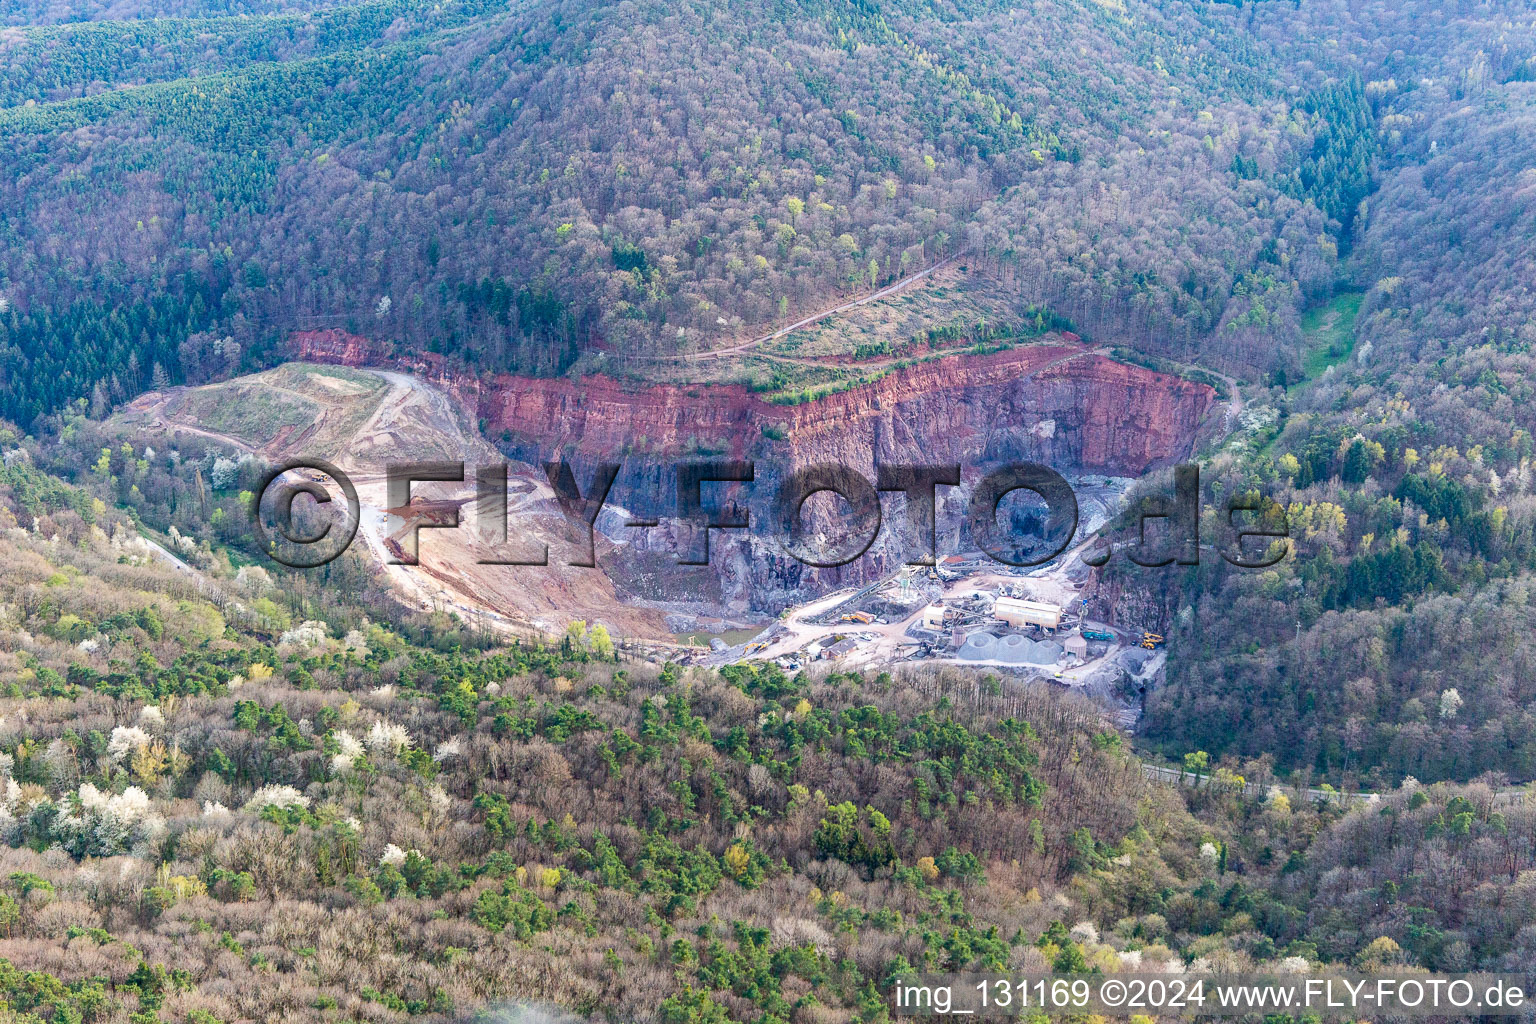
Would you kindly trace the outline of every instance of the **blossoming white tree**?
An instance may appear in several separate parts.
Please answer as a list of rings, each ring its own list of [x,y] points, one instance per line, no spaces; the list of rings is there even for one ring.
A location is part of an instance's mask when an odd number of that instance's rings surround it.
[[[149,745],[153,738],[141,728],[134,726],[119,726],[114,728],[109,738],[107,749],[108,757],[115,763],[120,763],[126,758]]]
[[[364,754],[364,746],[362,742],[346,730],[337,730],[332,734],[337,746],[337,752],[333,755],[331,763],[332,770],[336,772],[344,772],[351,769],[356,759]]]
[[[407,730],[402,726],[381,719],[373,724],[365,738],[366,745],[371,751],[398,754],[411,744],[411,739]]]

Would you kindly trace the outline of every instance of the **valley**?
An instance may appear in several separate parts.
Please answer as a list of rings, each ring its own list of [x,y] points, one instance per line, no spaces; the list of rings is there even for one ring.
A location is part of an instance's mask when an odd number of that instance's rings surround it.
[[[1536,985],[1536,641],[1536,17],[1528,0],[1035,0],[1022,6],[969,0],[667,0],[5,0],[0,5],[0,875],[0,1017],[10,1024],[879,1024],[908,1020],[900,979],[977,972],[1098,979],[1501,973]],[[287,484],[356,487],[356,522],[339,522],[340,501],[295,501],[299,534],[357,526],[348,550],[309,569],[287,563],[269,467],[299,458]],[[1049,466],[1076,496],[1076,526],[1018,487],[1020,463]],[[1040,541],[1060,554],[1037,566],[997,560]],[[920,467],[949,467],[931,509]]]

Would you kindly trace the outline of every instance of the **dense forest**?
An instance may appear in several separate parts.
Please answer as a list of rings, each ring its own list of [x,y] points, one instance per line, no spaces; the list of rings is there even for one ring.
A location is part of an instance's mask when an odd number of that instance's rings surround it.
[[[1529,70],[1536,32],[1529,16],[1506,22],[1498,11],[1448,18],[1437,4],[1249,5],[1245,17],[1259,38],[1350,39],[1380,145],[1374,190],[1360,204],[1353,242],[1336,288],[1301,309],[1303,380],[1272,378],[1249,391],[1243,430],[1207,463],[1209,521],[1215,526],[1224,497],[1258,490],[1288,511],[1294,556],[1261,574],[1208,565],[1156,582],[1168,589],[1146,595],[1154,619],[1176,632],[1170,684],[1147,699],[1148,737],[1172,755],[1194,747],[1245,756],[1272,755],[1278,769],[1387,789],[1407,776],[1425,779],[1536,778],[1528,593],[1536,566],[1532,492],[1532,342],[1533,193],[1528,155],[1536,98]]]
[[[0,39],[0,135],[5,175],[0,180],[0,413],[24,424],[96,389],[111,403],[158,383],[196,381],[272,360],[293,328],[344,326],[403,352],[433,350],[481,369],[553,374],[575,367],[643,375],[654,358],[710,348],[963,253],[1075,322],[1164,355],[1204,354],[1215,365],[1296,374],[1295,303],[1330,288],[1377,150],[1373,113],[1357,75],[1289,68],[1224,5],[1141,5],[1136,15],[1060,1],[1023,11],[914,3],[618,5],[375,0],[305,12],[185,12],[147,20],[51,14]]]

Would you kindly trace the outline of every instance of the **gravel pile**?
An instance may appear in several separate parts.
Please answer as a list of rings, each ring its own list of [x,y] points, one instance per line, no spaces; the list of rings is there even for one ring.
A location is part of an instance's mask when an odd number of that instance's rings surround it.
[[[1060,661],[1063,655],[1063,648],[1059,643],[1049,640],[1036,641],[1014,633],[1000,637],[990,633],[981,632],[970,635],[958,651],[958,657],[965,660],[984,661],[997,661],[1011,664],[1041,666],[1048,666]]]

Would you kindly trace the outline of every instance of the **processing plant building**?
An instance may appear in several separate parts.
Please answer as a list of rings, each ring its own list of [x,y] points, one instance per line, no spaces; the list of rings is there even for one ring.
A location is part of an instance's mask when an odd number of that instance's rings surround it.
[[[993,617],[1017,628],[1031,625],[1055,630],[1061,626],[1062,608],[1052,604],[1006,597],[998,597],[993,610]]]

